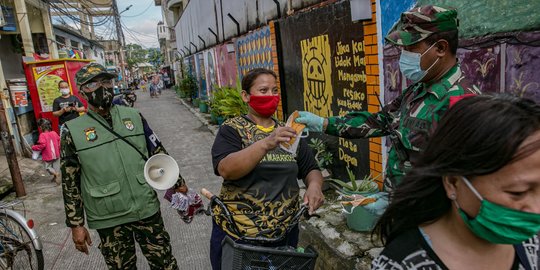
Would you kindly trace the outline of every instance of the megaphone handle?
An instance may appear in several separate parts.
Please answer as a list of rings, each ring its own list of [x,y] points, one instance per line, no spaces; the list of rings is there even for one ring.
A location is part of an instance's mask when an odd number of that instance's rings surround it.
[[[211,200],[214,195],[214,194],[205,188],[202,188],[201,190],[201,194],[205,196],[207,199]]]

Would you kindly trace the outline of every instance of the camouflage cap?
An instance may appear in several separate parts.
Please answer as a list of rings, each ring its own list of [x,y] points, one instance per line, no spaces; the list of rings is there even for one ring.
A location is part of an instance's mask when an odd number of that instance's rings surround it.
[[[444,32],[458,29],[457,10],[450,8],[445,8],[431,5],[427,5],[414,8],[401,14],[400,21],[395,24],[388,35],[384,38],[388,41],[396,45],[405,46],[411,45],[422,41],[433,33]]]
[[[99,76],[107,78],[116,78],[116,75],[108,72],[105,67],[97,63],[91,63],[84,66],[78,71],[77,72],[75,76],[76,84],[79,86],[85,84],[94,78]]]

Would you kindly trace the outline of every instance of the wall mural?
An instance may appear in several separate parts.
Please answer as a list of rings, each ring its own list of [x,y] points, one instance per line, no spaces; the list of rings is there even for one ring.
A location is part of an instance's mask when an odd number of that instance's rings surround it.
[[[216,49],[212,48],[203,52],[204,60],[204,64],[206,68],[205,70],[206,85],[206,89],[207,93],[211,94],[211,93],[215,88],[219,86],[218,83],[218,75],[215,54],[215,50]]]
[[[195,54],[195,71],[196,69],[195,75],[198,85],[198,93],[197,97],[203,99],[205,99],[208,95],[206,84],[206,69],[204,63],[204,58],[203,53],[199,53]]]
[[[249,71],[256,68],[266,68],[272,70],[274,69],[274,64],[272,59],[271,34],[269,26],[266,26],[259,29],[239,38],[235,40],[237,61],[238,73],[240,75],[240,79]]]
[[[337,4],[327,6],[284,19],[279,21],[282,57],[283,61],[280,65],[283,70],[282,84],[285,96],[285,105],[290,113],[295,110],[307,110],[323,116],[344,115],[349,112],[367,110],[367,103],[366,70],[364,44],[363,23],[351,23],[350,10],[350,2],[344,1]],[[324,136],[313,133],[309,136],[322,136],[333,155],[335,161],[331,169],[334,177],[347,179],[345,168],[350,167],[358,178],[369,173],[369,147],[367,139],[360,139],[352,140],[330,136]]]
[[[466,49],[458,49],[457,56],[461,65],[462,72],[467,75],[466,77],[470,83],[477,86],[484,93],[489,93],[500,92],[500,46],[496,44],[496,46],[472,50]]]
[[[534,100],[538,103],[540,103],[540,79],[538,75],[538,71],[540,68],[540,47],[536,47],[524,45],[508,45],[506,51],[506,63],[505,86],[506,92],[513,94],[517,96],[529,98]]]
[[[386,49],[385,48],[383,61],[384,73],[384,104],[387,104],[393,100],[401,94],[404,87],[402,81],[403,77],[400,71],[399,65],[400,51],[397,47],[393,46]]]
[[[331,109],[333,92],[331,81],[331,56],[328,35],[323,35],[307,39],[301,41],[302,57],[302,73],[304,84],[304,92],[303,96],[304,100],[304,109],[311,109],[311,111],[323,117],[327,117],[332,115]]]
[[[235,86],[236,84],[237,74],[236,55],[234,47],[234,44],[230,43],[229,44],[219,45],[215,47],[218,67],[217,69],[218,73],[219,83],[220,86]]]

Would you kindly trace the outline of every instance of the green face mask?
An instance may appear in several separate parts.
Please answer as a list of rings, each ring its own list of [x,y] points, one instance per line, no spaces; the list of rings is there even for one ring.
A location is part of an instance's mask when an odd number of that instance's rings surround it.
[[[496,204],[484,199],[472,185],[467,178],[462,177],[463,181],[480,200],[481,204],[480,210],[478,214],[475,218],[471,218],[458,206],[458,210],[460,215],[469,228],[475,235],[492,243],[503,244],[518,244],[536,235],[540,230],[540,214],[520,211],[509,208]]]

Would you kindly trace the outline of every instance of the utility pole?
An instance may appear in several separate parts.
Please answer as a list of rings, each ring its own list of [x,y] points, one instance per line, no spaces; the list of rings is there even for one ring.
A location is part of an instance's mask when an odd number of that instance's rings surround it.
[[[6,156],[11,175],[14,188],[15,188],[16,196],[19,197],[25,196],[26,194],[20,171],[17,160],[17,156],[13,147],[12,138],[11,134],[9,132],[8,124],[2,99],[4,95],[0,93],[1,98],[0,99],[0,138],[2,142]]]
[[[117,43],[119,47],[120,52],[119,56],[120,60],[120,67],[122,75],[122,81],[125,82],[125,77],[124,58],[125,60],[123,48],[125,39],[123,33],[121,25],[120,17],[120,13],[118,9],[117,1],[116,0],[112,0],[113,16],[115,17],[115,21],[117,34],[117,39],[118,39]]]

